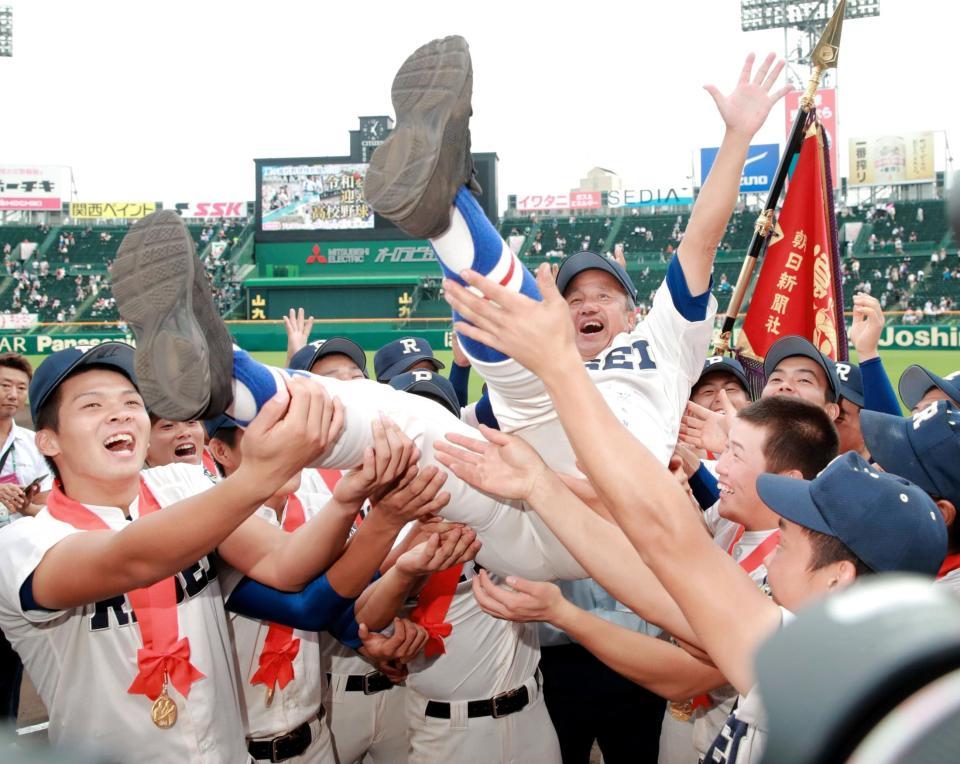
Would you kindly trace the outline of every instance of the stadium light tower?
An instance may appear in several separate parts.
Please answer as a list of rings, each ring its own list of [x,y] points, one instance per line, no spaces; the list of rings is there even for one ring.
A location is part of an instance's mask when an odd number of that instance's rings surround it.
[[[811,55],[827,22],[833,14],[840,0],[741,0],[741,27],[744,32],[771,29],[784,29],[784,53],[790,79],[796,84],[804,82],[811,62]],[[879,0],[847,0],[844,19],[852,19],[879,16]]]
[[[13,53],[12,37],[13,31],[13,18],[11,6],[0,6],[0,57],[12,57]]]

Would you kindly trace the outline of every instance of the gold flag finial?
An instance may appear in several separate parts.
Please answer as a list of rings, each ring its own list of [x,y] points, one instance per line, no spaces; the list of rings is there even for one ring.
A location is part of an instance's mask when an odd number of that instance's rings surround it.
[[[823,72],[827,69],[837,67],[842,27],[844,19],[846,0],[839,0],[834,12],[811,55],[811,60],[813,67],[810,80],[801,101],[802,110],[809,112],[815,102],[815,97]]]

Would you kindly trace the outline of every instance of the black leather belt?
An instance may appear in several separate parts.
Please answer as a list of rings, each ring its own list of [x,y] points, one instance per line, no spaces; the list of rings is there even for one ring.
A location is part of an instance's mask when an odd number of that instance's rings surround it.
[[[490,699],[467,702],[467,717],[471,718],[491,716],[496,719],[521,711],[530,701],[529,695],[526,685],[511,691],[501,693]],[[429,717],[444,719],[451,719],[451,704],[446,702],[430,701],[426,704],[425,715]]]
[[[391,689],[394,685],[386,675],[379,671],[375,671],[364,675],[349,675],[344,689],[349,692],[358,692],[362,691],[365,695],[371,695]],[[331,674],[327,673],[327,677],[328,683],[332,681]]]
[[[249,741],[248,746],[248,752],[254,759],[275,762],[282,762],[300,755],[308,748],[313,738],[310,725],[314,719],[311,719],[285,735],[279,736],[271,740],[265,740]],[[322,706],[316,718],[322,719],[324,715],[324,710]]]

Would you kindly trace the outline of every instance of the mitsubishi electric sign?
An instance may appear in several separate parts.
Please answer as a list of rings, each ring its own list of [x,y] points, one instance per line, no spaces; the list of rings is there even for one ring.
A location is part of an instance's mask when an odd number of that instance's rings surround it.
[[[751,193],[768,191],[772,184],[779,160],[779,144],[763,144],[761,145],[751,145],[742,172],[739,193]],[[701,185],[705,182],[718,154],[718,147],[701,148]]]

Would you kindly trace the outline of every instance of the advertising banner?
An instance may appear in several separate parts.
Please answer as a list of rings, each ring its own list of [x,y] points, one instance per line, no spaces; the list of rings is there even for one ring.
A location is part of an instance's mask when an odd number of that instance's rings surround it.
[[[594,191],[573,191],[562,194],[534,194],[518,195],[517,202],[517,210],[521,212],[552,211],[590,209],[600,208],[602,196],[600,192]]]
[[[161,208],[157,202],[110,201],[112,202],[73,202],[69,204],[69,217],[79,220],[86,219],[141,219]]]
[[[743,167],[739,192],[744,193],[765,192],[769,190],[774,178],[779,160],[779,144],[759,144],[749,146],[748,155]],[[719,147],[701,148],[701,185],[705,182],[714,163],[719,150]]]
[[[617,190],[608,192],[607,203],[609,207],[648,207],[671,206],[688,206],[693,204],[692,190],[687,187],[672,187],[668,188],[649,188]]]
[[[34,166],[0,165],[0,210],[51,211],[59,212],[62,204],[62,194],[69,192],[68,181],[68,168],[61,166]]]
[[[178,202],[168,206],[174,209],[184,218],[214,218],[218,219],[229,218],[247,218],[247,203],[240,201],[204,201],[202,202]]]
[[[934,155],[934,133],[925,132],[883,136],[874,138],[852,138],[849,143],[849,170],[848,181],[849,187],[929,182],[935,180]]]

